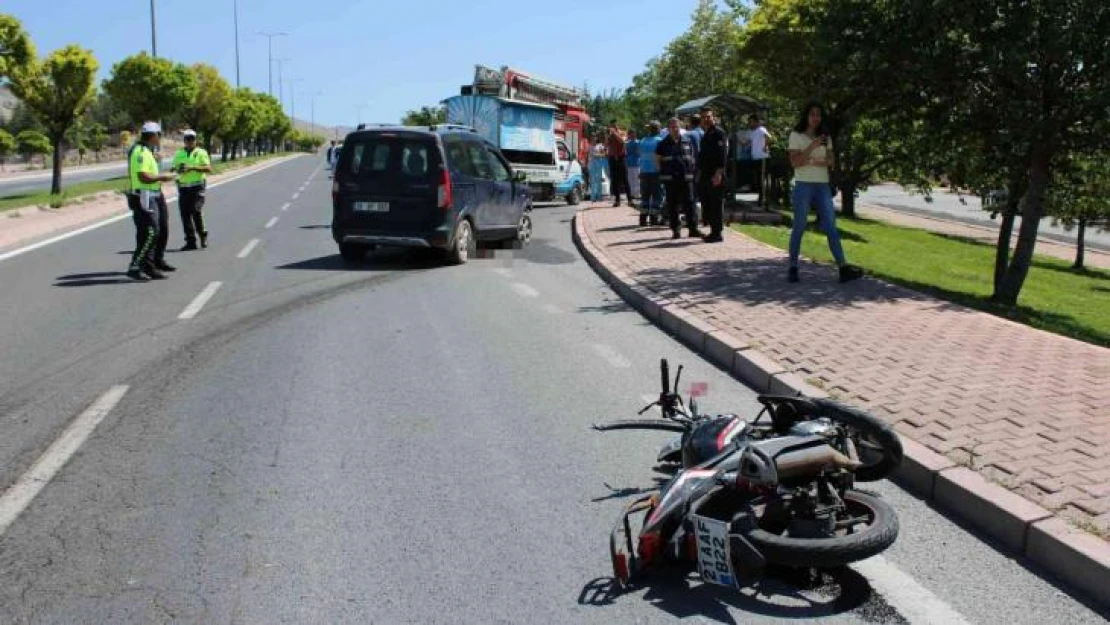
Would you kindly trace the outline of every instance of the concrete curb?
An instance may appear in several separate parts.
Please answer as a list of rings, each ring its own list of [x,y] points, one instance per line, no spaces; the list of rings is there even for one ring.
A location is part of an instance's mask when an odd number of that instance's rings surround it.
[[[1011,551],[1021,555],[1086,594],[1105,607],[1110,607],[1110,544],[1093,535],[1072,527],[1049,511],[1000,486],[989,482],[979,474],[912,440],[903,437],[904,461],[894,477],[894,481],[987,534]],[[590,266],[630,305],[711,362],[731,373],[733,377],[760,393],[828,397],[826,393],[808,384],[794,373],[737,338],[705,322],[614,268],[615,264],[592,242],[581,218],[584,209],[577,212],[573,221],[573,239]]]

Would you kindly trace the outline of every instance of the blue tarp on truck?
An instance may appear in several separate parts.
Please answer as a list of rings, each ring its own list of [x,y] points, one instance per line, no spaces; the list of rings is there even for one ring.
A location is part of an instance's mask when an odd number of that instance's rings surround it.
[[[551,154],[555,148],[555,108],[546,105],[520,102],[486,95],[458,95],[445,100],[448,123],[460,124],[473,127],[480,135],[503,150],[537,152]]]

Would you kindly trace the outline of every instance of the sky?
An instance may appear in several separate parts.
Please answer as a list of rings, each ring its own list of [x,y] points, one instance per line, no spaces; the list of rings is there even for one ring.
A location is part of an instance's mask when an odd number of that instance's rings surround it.
[[[591,91],[626,87],[649,59],[660,54],[668,42],[685,30],[698,0],[409,0],[397,3],[372,0],[239,0],[240,86],[268,92],[267,39],[258,32],[286,32],[289,36],[273,38],[273,58],[282,60],[285,110],[293,114],[290,92],[295,89],[296,118],[309,121],[314,112],[316,124],[351,126],[358,122],[396,122],[408,110],[438,103],[472,80],[475,63],[498,68],[508,65],[567,85],[590,85]],[[92,50],[101,64],[100,79],[108,77],[113,63],[151,47],[150,0],[4,0],[0,11],[20,19],[42,55],[72,42]],[[202,62],[216,66],[233,85],[236,73],[233,0],[155,0],[158,56],[187,64]],[[273,94],[278,95],[278,67],[273,67]]]

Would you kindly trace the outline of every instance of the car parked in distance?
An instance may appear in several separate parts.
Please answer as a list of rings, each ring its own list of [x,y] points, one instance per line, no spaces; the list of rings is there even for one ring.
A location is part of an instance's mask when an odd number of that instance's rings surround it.
[[[424,127],[383,125],[368,126],[346,136],[335,170],[332,189],[333,209],[332,232],[344,260],[356,262],[377,246],[439,249],[449,263],[462,264],[474,256],[478,242],[515,241],[524,244],[532,237],[531,194],[521,175],[514,175],[513,169],[497,148],[468,127],[447,124]]]

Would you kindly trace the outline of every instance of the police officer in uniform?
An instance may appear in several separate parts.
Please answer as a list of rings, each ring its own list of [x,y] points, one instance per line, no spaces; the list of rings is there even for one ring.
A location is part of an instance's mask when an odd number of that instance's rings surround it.
[[[691,238],[703,236],[698,229],[698,217],[693,195],[694,166],[695,162],[693,145],[688,135],[683,135],[679,120],[672,117],[668,122],[668,135],[656,145],[655,156],[660,179],[666,187],[666,207],[674,240],[680,238],[679,204],[681,204]]]
[[[186,241],[182,251],[196,250],[198,233],[201,248],[207,248],[208,232],[205,226],[202,209],[205,203],[206,175],[212,170],[210,157],[206,150],[197,146],[197,136],[194,130],[185,130],[184,135],[185,146],[176,151],[172,164],[172,170],[177,173],[178,203]]]
[[[702,202],[702,210],[711,232],[703,238],[707,242],[723,242],[723,208],[725,189],[725,170],[727,163],[727,135],[716,123],[714,113],[711,108],[705,106],[702,110],[702,120],[705,130],[697,156],[698,195]]]
[[[128,169],[130,184],[127,200],[136,226],[136,245],[127,274],[132,279],[143,281],[150,279],[165,279],[163,272],[171,272],[176,269],[165,262],[164,255],[168,239],[167,223],[168,219],[168,209],[160,184],[175,180],[173,173],[159,174],[159,160],[153,151],[160,145],[161,127],[157,122],[147,122],[142,125],[139,141],[130,149],[128,156]]]

